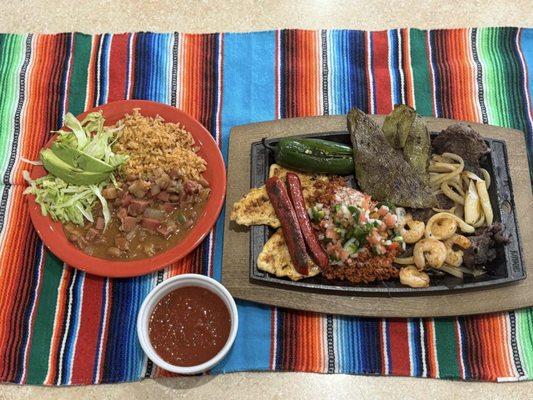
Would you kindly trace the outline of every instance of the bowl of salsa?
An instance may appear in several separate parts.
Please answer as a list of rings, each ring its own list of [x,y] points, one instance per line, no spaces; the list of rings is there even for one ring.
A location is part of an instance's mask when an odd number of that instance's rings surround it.
[[[183,274],[169,279],[154,288],[143,301],[137,318],[137,331],[140,343],[145,353],[157,366],[168,371],[180,374],[197,374],[208,370],[217,364],[226,356],[234,342],[238,327],[238,314],[235,302],[227,289],[214,279],[199,274]]]

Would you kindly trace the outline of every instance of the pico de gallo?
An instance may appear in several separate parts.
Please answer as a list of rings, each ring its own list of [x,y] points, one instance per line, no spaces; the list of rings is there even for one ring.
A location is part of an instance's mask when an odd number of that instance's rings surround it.
[[[348,187],[340,187],[336,191],[329,204],[317,203],[308,210],[310,218],[318,232],[318,238],[323,245],[330,259],[330,265],[340,265],[355,266],[359,258],[367,259],[376,256],[386,256],[391,259],[400,249],[405,247],[402,237],[393,232],[398,219],[393,205],[372,201],[370,196]]]

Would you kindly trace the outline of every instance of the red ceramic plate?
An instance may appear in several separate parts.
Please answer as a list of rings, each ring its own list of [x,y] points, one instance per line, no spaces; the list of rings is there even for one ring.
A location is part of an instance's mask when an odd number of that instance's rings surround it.
[[[48,217],[42,215],[39,206],[35,203],[34,196],[28,196],[30,216],[35,229],[44,243],[56,256],[69,265],[96,275],[111,277],[130,277],[146,274],[162,268],[182,258],[196,248],[214,225],[222,207],[226,185],[226,177],[224,161],[217,144],[207,130],[197,121],[186,113],[176,108],[163,104],[149,101],[137,100],[127,100],[109,103],[89,110],[78,116],[81,120],[88,112],[102,110],[106,119],[106,125],[111,125],[123,118],[126,113],[131,113],[134,108],[139,108],[143,115],[154,117],[159,114],[167,122],[181,123],[191,133],[200,149],[198,154],[207,161],[207,169],[203,175],[210,185],[211,192],[204,211],[186,237],[174,247],[153,257],[145,259],[129,261],[119,261],[107,260],[90,256],[81,251],[69,242],[64,233],[61,223],[53,221]],[[41,167],[33,167],[31,177],[35,179],[45,175],[46,171]],[[53,141],[53,137],[45,146],[49,147]]]

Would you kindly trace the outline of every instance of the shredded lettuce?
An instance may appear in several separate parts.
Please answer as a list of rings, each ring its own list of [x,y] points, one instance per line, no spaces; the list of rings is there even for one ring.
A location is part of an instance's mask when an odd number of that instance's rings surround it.
[[[112,166],[116,167],[124,163],[127,159],[127,155],[116,154],[112,151],[112,147],[114,132],[110,130],[101,130],[94,135],[83,149],[83,152],[95,158],[99,159]]]
[[[20,161],[22,162],[36,166],[42,166],[43,164],[43,162],[41,161],[36,161],[27,159],[23,157],[20,157]]]
[[[122,127],[117,127],[113,128],[104,126],[105,120],[102,112],[91,112],[80,122],[72,113],[67,113],[64,118],[64,124],[71,131],[62,130],[58,131],[59,137],[55,140],[59,143],[69,147],[74,148],[90,156],[100,160],[108,164],[113,167],[118,167],[128,159],[128,155],[116,154],[112,151],[112,146],[119,137]]]
[[[78,208],[85,218],[86,219],[91,222],[94,222],[94,219],[91,213],[90,213],[86,210],[78,203],[77,204],[76,202],[75,207]]]
[[[23,171],[24,179],[28,182],[29,186],[25,189],[24,194],[34,194],[36,203],[41,207],[42,215],[49,216],[55,221],[60,221],[64,223],[70,222],[80,226],[84,225],[85,221],[94,222],[93,212],[92,214],[94,204],[97,199],[101,202],[106,228],[111,218],[110,211],[101,191],[110,181],[103,182],[98,185],[82,186],[70,185],[59,178],[49,174],[35,180],[31,179],[27,171]]]
[[[90,188],[100,201],[102,206],[103,215],[105,223],[105,227],[104,230],[106,228],[111,219],[111,214],[106,200],[103,196],[101,191],[102,187],[103,186],[91,185],[90,184]]]
[[[71,129],[72,133],[76,139],[76,149],[80,150],[85,147],[88,141],[88,137],[79,120],[71,113],[67,113],[64,118],[64,125]],[[60,135],[62,135],[58,138],[59,142],[64,136],[69,143],[69,145],[72,145],[72,139],[68,136],[70,132],[64,131],[59,131]]]
[[[83,148],[83,152],[95,158],[108,162],[109,160],[109,151],[112,155],[112,153],[108,145],[113,135],[114,134],[102,130],[94,135],[89,143]]]
[[[82,127],[84,128],[85,132],[89,134],[89,135],[98,133],[104,129],[105,118],[103,117],[103,113],[100,111],[94,112],[88,114],[81,122]]]

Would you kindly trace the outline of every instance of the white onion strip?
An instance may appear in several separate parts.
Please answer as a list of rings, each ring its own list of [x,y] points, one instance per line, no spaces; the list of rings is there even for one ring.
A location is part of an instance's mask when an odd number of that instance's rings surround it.
[[[409,257],[401,258],[398,257],[394,258],[394,263],[402,265],[410,265],[414,264],[414,260],[413,256]]]
[[[479,200],[484,214],[487,225],[491,225],[493,221],[493,213],[487,189],[487,185],[485,181],[481,180],[476,182],[476,188],[479,196]]]
[[[464,197],[452,190],[448,182],[443,182],[441,185],[441,189],[442,191],[445,195],[456,203],[463,205],[465,204]]]
[[[459,226],[462,232],[467,233],[471,233],[475,232],[474,227],[468,224],[460,218],[453,214],[446,212],[442,212],[434,215],[429,219],[426,225],[426,231],[428,236],[431,231],[432,226],[435,221],[444,218],[450,218],[455,220]]]

